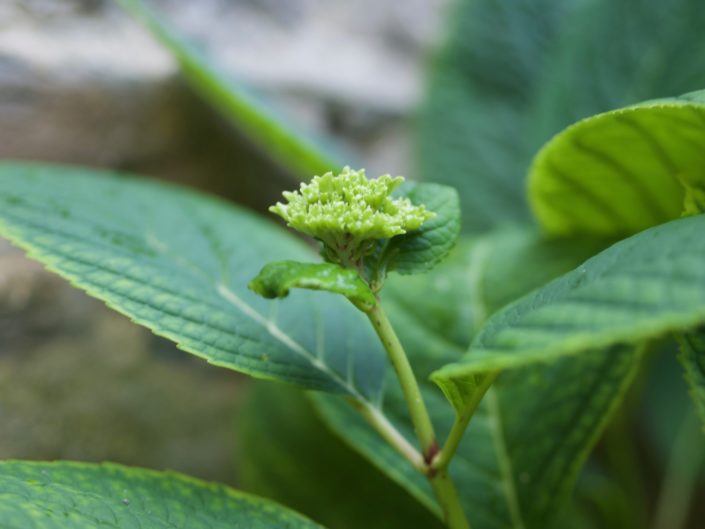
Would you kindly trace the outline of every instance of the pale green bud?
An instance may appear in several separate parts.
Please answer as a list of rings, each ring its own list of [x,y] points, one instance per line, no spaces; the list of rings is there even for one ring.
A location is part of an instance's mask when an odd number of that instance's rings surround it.
[[[364,170],[355,171],[346,166],[338,176],[330,172],[320,176],[314,176],[310,183],[302,183],[299,191],[282,193],[288,204],[278,203],[268,209],[283,218],[289,226],[322,241],[326,247],[324,253],[331,259],[347,265],[361,258],[372,249],[374,240],[387,239],[417,229],[427,220],[434,217],[435,213],[426,210],[424,206],[415,206],[406,198],[391,198],[391,194],[405,179],[400,176],[383,175],[376,179],[367,179]]]

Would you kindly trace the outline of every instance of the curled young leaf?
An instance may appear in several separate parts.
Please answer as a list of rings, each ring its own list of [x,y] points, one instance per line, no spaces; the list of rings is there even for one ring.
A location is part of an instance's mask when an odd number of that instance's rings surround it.
[[[279,261],[266,264],[257,276],[247,285],[251,290],[266,298],[278,298],[287,297],[291,288],[300,288],[314,290],[323,290],[340,294],[346,297],[361,310],[368,310],[376,304],[375,296],[356,271],[330,263],[305,263],[293,261]]]

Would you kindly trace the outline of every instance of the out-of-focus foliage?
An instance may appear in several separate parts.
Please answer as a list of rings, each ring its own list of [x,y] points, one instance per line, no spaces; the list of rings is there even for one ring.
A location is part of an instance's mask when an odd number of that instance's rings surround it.
[[[531,158],[540,145],[571,122],[602,112],[646,100],[697,90],[705,86],[705,52],[698,43],[705,20],[705,4],[697,0],[523,0],[503,3],[490,0],[459,0],[450,14],[449,34],[432,67],[426,100],[420,112],[417,145],[420,177],[451,184],[460,190],[465,229],[479,232],[507,222],[526,222],[530,219],[523,185]]]

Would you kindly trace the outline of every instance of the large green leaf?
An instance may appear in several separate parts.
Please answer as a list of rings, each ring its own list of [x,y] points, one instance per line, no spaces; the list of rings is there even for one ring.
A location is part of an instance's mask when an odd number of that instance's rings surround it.
[[[302,393],[280,384],[260,383],[251,388],[245,407],[238,416],[240,485],[244,490],[273,499],[296,510],[333,529],[399,529],[412,527],[441,528],[441,522],[403,490],[326,428]]]
[[[540,143],[572,123],[598,113],[622,107],[646,100],[697,90],[705,87],[705,51],[700,44],[702,29],[705,24],[705,4],[699,0],[589,0],[584,3],[584,8],[577,12],[555,43],[555,56],[546,65],[540,90],[536,91],[531,127],[526,135]]]
[[[180,347],[215,364],[256,376],[347,394],[365,403],[380,398],[386,358],[364,317],[344,299],[330,293],[295,291],[285,302],[264,300],[245,287],[267,261],[289,258],[310,260],[316,257],[311,250],[277,226],[224,202],[185,189],[98,171],[27,164],[0,164],[0,233],[28,251],[29,255],[107,304],[160,335],[175,341]]]
[[[545,229],[554,234],[595,234],[607,236],[625,236],[678,217],[685,211],[691,214],[696,203],[692,203],[705,186],[705,92],[698,92],[678,98],[659,100],[598,115],[581,121],[554,137],[536,156],[529,177],[529,191],[534,212]]]
[[[704,426],[705,426],[705,330],[701,329],[699,331],[680,334],[678,338],[681,348],[679,359],[684,367],[685,371],[685,377],[690,389],[690,393]]]
[[[160,472],[130,468],[112,464],[44,463],[14,461],[0,463],[0,527],[8,529],[92,529],[99,527],[122,529],[143,528],[156,529],[192,529],[198,527],[217,529],[313,529],[322,527],[301,516],[270,501],[232,490],[224,486],[207,483],[172,472]]]
[[[463,503],[474,529],[544,527],[568,493],[581,465],[632,378],[639,359],[632,349],[617,349],[518,370],[502,375],[478,410],[452,464],[451,473],[458,484]],[[444,438],[455,416],[440,394],[425,377],[435,367],[460,356],[470,338],[469,333],[505,301],[541,284],[549,275],[566,271],[578,264],[596,243],[580,244],[576,241],[547,241],[528,230],[514,230],[461,243],[449,260],[428,275],[425,282],[416,277],[392,278],[384,292],[382,300],[410,355],[439,435]],[[329,425],[357,449],[439,515],[439,511],[426,480],[381,439],[349,406],[323,395],[313,395],[317,406]],[[414,435],[399,388],[390,379],[382,410],[389,421],[411,441]],[[493,273],[500,263],[505,276]],[[427,301],[422,304],[412,302],[420,297]]]
[[[660,337],[672,331],[687,330],[705,322],[705,240],[702,236],[705,225],[705,214],[682,219],[652,228],[614,245],[569,273],[505,308],[490,318],[475,338],[469,352],[458,362],[445,367],[434,374],[434,379],[443,387],[463,384],[464,379],[488,372],[552,360],[622,343],[638,343]]]
[[[150,30],[154,36],[177,60],[184,76],[194,89],[218,110],[256,145],[286,169],[303,179],[341,167],[340,156],[331,153],[331,148],[324,149],[320,142],[291,125],[278,113],[273,111],[271,103],[266,103],[233,77],[212,64],[207,58],[180,36],[154,12],[144,0],[116,0],[121,6]]]
[[[427,97],[420,111],[417,149],[421,178],[453,185],[460,191],[464,227],[474,231],[480,231],[501,223],[528,219],[523,183],[525,171],[531,156],[522,129],[533,91],[538,88],[541,69],[561,24],[576,2],[551,0],[518,0],[510,4],[491,0],[460,0],[451,12],[448,39],[432,65]]]

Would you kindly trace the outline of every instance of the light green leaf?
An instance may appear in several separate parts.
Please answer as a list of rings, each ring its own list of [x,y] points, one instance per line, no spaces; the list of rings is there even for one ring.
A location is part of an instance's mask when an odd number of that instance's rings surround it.
[[[307,179],[316,174],[321,174],[341,167],[340,157],[330,153],[331,149],[324,149],[317,140],[288,124],[282,116],[272,110],[272,105],[266,103],[258,96],[218,68],[164,22],[148,5],[144,0],[116,0],[125,10],[142,23],[179,63],[183,75],[195,90],[218,110],[256,145],[286,169],[302,179]]]
[[[583,264],[573,271],[503,309],[489,319],[475,338],[469,351],[459,362],[446,366],[434,374],[434,380],[441,385],[460,383],[467,377],[503,369],[519,367],[612,346],[621,343],[639,343],[660,337],[672,331],[686,330],[705,322],[705,268],[702,263],[705,252],[705,215],[697,215],[652,228],[614,245]]]
[[[545,527],[571,489],[579,469],[633,377],[640,358],[633,350],[619,348],[542,365],[529,367],[502,374],[480,407],[450,468],[458,485],[466,511],[475,529]],[[425,377],[431,370],[463,354],[471,336],[457,330],[477,328],[503,301],[541,284],[550,273],[558,274],[577,265],[597,242],[547,241],[531,230],[513,230],[460,243],[450,258],[425,277],[393,277],[383,292],[382,301],[410,356],[439,435],[444,439],[455,417],[442,396]],[[323,395],[311,396],[328,424],[354,447],[440,516],[439,511],[426,480],[392,449],[348,405]],[[390,379],[382,410],[386,418],[411,442],[415,436],[398,386]],[[500,263],[505,276],[493,273]],[[428,301],[421,304],[411,302],[419,296]],[[445,300],[447,312],[437,310]]]
[[[175,341],[180,347],[215,364],[256,376],[349,395],[363,402],[378,401],[387,359],[363,315],[345,300],[330,293],[297,291],[284,302],[264,300],[247,289],[247,283],[266,262],[288,258],[311,260],[314,252],[276,225],[216,199],[173,186],[131,178],[116,174],[77,168],[0,163],[0,233],[27,250],[29,255],[107,304],[160,335]]]
[[[455,245],[459,236],[461,215],[458,192],[452,187],[428,183],[408,183],[400,188],[396,194],[406,197],[415,205],[425,205],[427,210],[436,213],[435,217],[427,221],[418,229],[389,240],[384,251],[388,256],[387,270],[393,270],[401,274],[415,274],[431,270],[449,254]]]
[[[563,235],[586,234],[622,237],[679,217],[685,212],[694,213],[705,182],[705,91],[678,98],[653,101],[588,118],[568,128],[545,145],[535,158],[529,176],[529,190],[532,207],[539,221],[549,233]]]
[[[100,527],[125,529],[139,527],[159,529],[207,527],[213,529],[313,529],[322,527],[299,515],[270,501],[236,491],[221,485],[207,483],[172,472],[160,472],[125,467],[112,464],[46,463],[12,461],[0,463],[0,526],[9,529],[90,529]]]
[[[705,428],[705,331],[701,330],[690,333],[679,333],[677,336],[680,346],[680,350],[679,359],[685,370],[685,377],[690,389],[690,395],[694,402],[699,415]]]
[[[273,499],[306,515],[333,529],[389,529],[419,527],[426,529],[440,529],[443,525],[438,519],[400,487],[326,428],[302,393],[282,385],[259,383],[251,387],[245,407],[239,414],[238,426],[239,438],[238,447],[240,456],[238,470],[240,485],[244,490]]]
[[[291,288],[298,288],[327,291],[343,295],[363,310],[371,309],[376,303],[376,298],[368,286],[356,271],[330,263],[304,263],[293,261],[279,261],[266,264],[255,278],[247,285],[251,290],[266,298],[280,298],[287,297]]]
[[[479,232],[500,224],[529,220],[524,194],[524,178],[532,153],[523,129],[534,91],[539,90],[542,68],[552,49],[557,35],[578,2],[562,0],[515,0],[511,4],[489,0],[459,0],[449,14],[448,39],[433,63],[425,101],[420,111],[416,144],[420,175],[423,180],[445,183],[455,187],[460,191],[464,229]]]
[[[700,45],[702,28],[705,24],[705,4],[699,0],[588,0],[575,14],[554,43],[555,53],[544,69],[541,90],[536,91],[531,126],[526,136],[535,138],[535,149],[554,134],[572,123],[592,115],[644,101],[705,88],[705,51]]]

